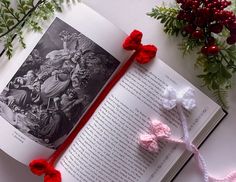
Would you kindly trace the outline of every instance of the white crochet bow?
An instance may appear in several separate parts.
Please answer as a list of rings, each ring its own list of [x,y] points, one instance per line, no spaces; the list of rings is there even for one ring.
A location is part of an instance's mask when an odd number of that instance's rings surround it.
[[[165,91],[164,92],[162,102],[164,108],[168,110],[170,110],[176,107],[179,114],[183,129],[185,143],[188,150],[191,151],[192,149],[191,145],[192,145],[190,141],[188,129],[187,120],[185,115],[183,109],[184,108],[190,111],[191,110],[196,107],[196,103],[194,90],[192,88],[188,88],[183,90],[181,90],[178,94],[175,89],[171,87],[167,87]]]
[[[182,105],[185,109],[189,110],[189,111],[196,107],[196,103],[194,91],[192,88],[188,88],[183,91],[180,91],[178,94],[175,89],[171,87],[167,87],[163,95],[163,98],[162,103],[164,108],[168,110],[170,110],[174,108],[178,103]]]

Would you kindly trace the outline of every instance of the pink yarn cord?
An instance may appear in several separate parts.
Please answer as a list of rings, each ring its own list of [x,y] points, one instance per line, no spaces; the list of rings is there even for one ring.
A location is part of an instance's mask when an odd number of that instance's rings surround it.
[[[204,181],[207,182],[236,182],[236,171],[234,171],[228,175],[223,178],[220,179],[210,175],[209,174],[206,168],[206,163],[203,157],[200,153],[198,149],[195,145],[191,144],[192,151],[191,149],[191,151],[194,155],[194,157],[197,163],[197,165],[200,170],[204,175]],[[181,144],[186,146],[186,142],[180,139],[174,138],[169,137],[171,138],[164,138],[166,141],[176,143]]]

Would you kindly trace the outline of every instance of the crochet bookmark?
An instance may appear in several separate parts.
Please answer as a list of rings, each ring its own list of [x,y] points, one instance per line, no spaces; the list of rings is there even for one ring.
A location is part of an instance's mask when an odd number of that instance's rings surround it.
[[[79,123],[76,127],[61,146],[47,159],[43,159],[33,160],[29,165],[30,169],[34,174],[39,176],[44,175],[44,182],[61,182],[61,175],[59,171],[54,168],[55,161],[61,156],[64,151],[68,148],[75,138],[79,132],[91,117],[98,107],[108,94],[110,91],[125,73],[133,62],[136,61],[141,64],[148,63],[151,59],[155,57],[157,49],[154,45],[141,45],[142,34],[139,30],[134,30],[125,40],[123,44],[123,48],[127,50],[135,51],[133,54],[125,63],[114,76],[102,91],[97,98],[84,115],[81,119]]]
[[[162,103],[164,108],[168,110],[172,109],[176,107],[179,114],[182,125],[184,136],[184,140],[179,139],[171,136],[171,131],[169,127],[165,124],[157,120],[153,120],[151,123],[151,132],[147,134],[143,134],[139,136],[139,144],[145,149],[151,152],[158,152],[159,149],[158,144],[158,140],[165,140],[174,143],[184,145],[188,151],[192,152],[197,163],[197,165],[201,172],[203,176],[204,182],[236,182],[236,171],[231,172],[230,174],[223,178],[217,178],[209,174],[207,170],[206,163],[203,157],[200,153],[197,147],[190,141],[188,128],[187,124],[187,120],[183,111],[184,108],[189,111],[193,109],[196,105],[195,97],[193,89],[189,88],[179,93],[176,93],[176,90],[170,87],[168,87],[163,94],[163,98]]]

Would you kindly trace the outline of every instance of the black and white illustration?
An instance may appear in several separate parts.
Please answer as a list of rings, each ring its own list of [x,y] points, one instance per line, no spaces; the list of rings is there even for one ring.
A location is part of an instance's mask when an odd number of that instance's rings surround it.
[[[119,61],[91,40],[58,18],[56,18],[36,46],[10,81],[0,95],[0,115],[12,125],[31,139],[49,148],[56,148],[65,140],[67,136],[101,89],[119,65]]]

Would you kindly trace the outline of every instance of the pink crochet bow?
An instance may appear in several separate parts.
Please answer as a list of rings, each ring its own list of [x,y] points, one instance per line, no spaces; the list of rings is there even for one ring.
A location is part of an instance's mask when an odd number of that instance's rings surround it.
[[[153,120],[151,123],[151,133],[149,134],[141,134],[139,137],[139,144],[145,149],[152,152],[158,152],[159,149],[158,144],[158,140],[163,139],[170,137],[171,134],[170,129],[167,125],[157,120]]]

